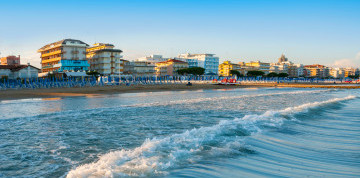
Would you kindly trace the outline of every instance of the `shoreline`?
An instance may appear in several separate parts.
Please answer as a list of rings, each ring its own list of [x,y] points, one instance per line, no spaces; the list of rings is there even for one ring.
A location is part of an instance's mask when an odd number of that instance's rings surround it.
[[[73,88],[61,88],[39,89],[4,90],[0,92],[0,100],[13,100],[22,99],[41,98],[48,99],[62,97],[77,97],[81,96],[92,97],[110,94],[132,93],[147,92],[175,91],[199,90],[204,89],[225,89],[248,88],[271,87],[278,87],[301,88],[323,88],[346,89],[359,89],[360,85],[335,84],[331,84],[305,83],[278,83],[243,83],[239,85],[226,85],[204,84],[194,84],[191,86],[187,86],[184,84],[175,84],[155,85],[151,85],[113,86],[99,86],[95,87]]]
[[[191,86],[187,86],[184,84],[167,84],[165,85],[141,85],[123,86],[125,85],[117,86],[98,86],[94,87],[72,88],[60,88],[38,89],[4,90],[0,92],[0,101],[3,100],[29,99],[34,98],[40,98],[49,99],[59,97],[72,97],[83,96],[92,97],[110,94],[132,93],[149,92],[174,91],[186,91],[190,90],[213,89],[226,89],[245,88],[249,88],[253,86],[228,85],[223,85],[201,84],[194,84]]]

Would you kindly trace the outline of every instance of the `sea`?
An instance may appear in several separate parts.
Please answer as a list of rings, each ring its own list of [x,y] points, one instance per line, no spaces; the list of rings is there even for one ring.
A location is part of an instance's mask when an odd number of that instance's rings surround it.
[[[65,177],[69,178],[82,177],[360,177],[360,90],[279,88],[241,88],[233,89],[147,92],[104,95],[92,95],[77,97],[42,98],[0,101],[0,177]]]

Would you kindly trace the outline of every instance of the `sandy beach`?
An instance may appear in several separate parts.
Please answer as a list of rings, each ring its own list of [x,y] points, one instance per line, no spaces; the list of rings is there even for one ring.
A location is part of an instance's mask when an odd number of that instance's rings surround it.
[[[123,86],[125,85],[117,86],[98,86],[94,87],[74,88],[62,88],[40,89],[5,90],[0,91],[0,100],[24,99],[29,98],[46,98],[63,97],[86,96],[93,96],[105,94],[110,94],[138,92],[147,92],[170,91],[195,90],[204,89],[228,89],[248,87],[252,87],[253,86],[225,85],[198,84],[194,84],[191,86],[187,86],[184,84],[168,84],[164,85],[141,85]]]
[[[238,85],[225,85],[203,84],[194,84],[191,86],[187,86],[183,84],[151,85],[114,86],[99,86],[95,87],[75,88],[62,88],[40,89],[5,90],[0,91],[0,100],[26,99],[31,98],[47,98],[49,99],[57,97],[65,97],[88,96],[96,96],[106,94],[128,93],[131,92],[147,92],[170,91],[195,90],[204,89],[227,89],[242,88],[265,87],[283,87],[306,88],[328,88],[349,89],[353,89],[360,88],[360,86],[350,85],[318,84],[306,84],[294,83],[290,84],[284,83],[276,84],[278,83],[245,83]]]

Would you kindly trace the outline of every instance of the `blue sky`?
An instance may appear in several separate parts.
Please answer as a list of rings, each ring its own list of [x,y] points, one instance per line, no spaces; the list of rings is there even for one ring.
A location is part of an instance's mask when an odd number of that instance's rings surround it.
[[[40,59],[36,51],[45,44],[67,38],[79,39],[91,45],[96,42],[112,43],[118,48],[123,50],[125,59],[132,59],[151,54],[162,54],[167,57],[175,56],[180,53],[216,53],[222,60],[230,60],[234,62],[257,60],[268,62],[274,62],[283,52],[292,62],[307,64],[319,63],[330,65],[334,64],[360,66],[360,0],[354,0],[308,0],[297,1],[289,0],[279,0],[275,1],[255,0],[242,1],[228,0],[155,0],[151,1],[129,0],[120,1],[108,0],[97,1],[93,0],[79,0],[75,1],[65,0],[58,1],[32,0],[0,0],[0,11],[2,15],[0,22],[0,57],[12,54],[21,55],[23,63],[29,62],[39,67]]]

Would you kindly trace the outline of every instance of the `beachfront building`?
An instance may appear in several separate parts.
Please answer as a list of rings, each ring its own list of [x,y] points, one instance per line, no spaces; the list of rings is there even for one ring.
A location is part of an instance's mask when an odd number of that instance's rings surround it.
[[[329,72],[329,75],[334,78],[344,78],[345,76],[345,70],[342,68],[331,68]]]
[[[168,60],[170,58],[165,58],[161,55],[157,55],[153,54],[152,55],[139,58],[134,61],[138,61],[147,62],[154,64],[159,62],[163,62]]]
[[[155,65],[155,64],[151,62],[141,61],[134,61],[133,64],[134,70],[133,74],[137,76],[152,76],[156,74]]]
[[[123,59],[122,61],[123,56],[121,55],[122,51],[122,50],[118,49],[114,49],[114,45],[110,44],[101,43],[97,43],[93,45],[93,46],[86,49],[86,57],[90,65],[90,70],[99,72],[102,75],[118,75],[123,73],[124,63]]]
[[[219,73],[218,71],[219,76],[223,76],[226,77],[231,76],[231,75],[230,71],[233,70],[239,71],[241,67],[241,65],[240,64],[236,64],[232,63],[229,61],[224,61],[223,63],[219,65]]]
[[[294,64],[295,68],[296,66],[295,72],[296,70],[296,73],[294,77],[304,77],[305,76],[304,73],[304,69],[305,71],[303,64]]]
[[[358,72],[357,71],[358,69],[350,67],[345,68],[343,69],[345,73],[344,72],[344,77],[355,76]]]
[[[312,65],[308,65],[304,66],[304,67],[306,71],[306,77],[325,78],[330,76],[330,72],[329,68],[323,65],[318,64],[314,64]]]
[[[134,68],[134,62],[132,62],[128,60],[122,60],[124,65],[123,72],[124,75],[133,75],[135,73]]]
[[[0,76],[1,78],[16,79],[20,79],[37,78],[38,76],[38,72],[39,74],[40,69],[33,66],[29,64],[25,65],[20,65],[20,64],[18,65],[0,65]]]
[[[218,74],[219,70],[218,68],[219,66],[219,57],[216,57],[215,54],[191,54],[187,53],[185,54],[181,54],[175,59],[182,61],[187,62],[189,67],[189,68],[194,67],[201,67],[205,69],[205,74],[211,74],[215,75]]]
[[[155,68],[157,77],[158,76],[173,76],[177,75],[177,71],[181,69],[189,68],[189,66],[187,62],[182,61],[175,59],[169,59],[166,61],[156,63],[156,68]]]
[[[286,73],[290,76],[293,77],[297,77],[297,75],[296,66],[286,58],[284,54],[282,54],[281,57],[278,58],[278,62],[276,63],[271,63],[270,66],[270,71],[268,72],[282,73]]]
[[[86,59],[86,47],[89,45],[79,40],[69,39],[65,39],[52,43],[48,44],[39,49],[38,52],[41,53],[41,66],[42,72],[52,72],[57,71],[55,72],[74,71],[84,71],[88,70],[90,65]]]
[[[20,65],[20,54],[19,56],[15,56],[11,55],[13,56],[2,57],[0,60],[0,65]]]
[[[254,70],[256,70],[264,72],[266,74],[268,74],[270,71],[270,63],[267,63],[259,61],[252,61],[244,64],[247,66],[252,67],[253,67]]]

